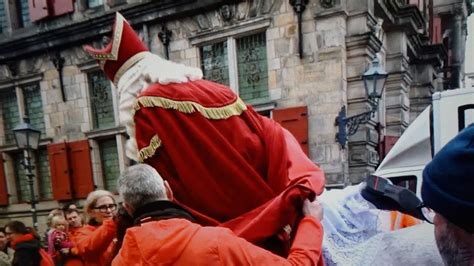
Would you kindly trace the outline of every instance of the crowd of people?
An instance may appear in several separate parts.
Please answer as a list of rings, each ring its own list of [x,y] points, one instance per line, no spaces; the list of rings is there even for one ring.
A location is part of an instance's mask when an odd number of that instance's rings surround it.
[[[75,266],[84,265],[142,265],[175,264],[179,265],[206,264],[242,265],[247,264],[261,265],[270,262],[278,264],[307,265],[315,265],[320,256],[322,235],[313,234],[320,232],[323,209],[317,201],[305,201],[302,211],[304,217],[299,224],[293,244],[287,259],[281,257],[238,237],[228,229],[217,227],[203,227],[196,223],[192,214],[173,202],[173,193],[167,182],[163,180],[155,169],[145,164],[138,164],[125,170],[118,180],[119,195],[124,201],[119,208],[112,192],[102,190],[93,191],[88,196],[83,206],[84,223],[80,212],[76,204],[67,204],[63,210],[57,209],[51,211],[48,220],[49,228],[45,235],[45,245],[41,244],[41,238],[32,228],[19,221],[12,221],[0,230],[0,265],[40,265],[41,260],[51,258],[55,265]]]

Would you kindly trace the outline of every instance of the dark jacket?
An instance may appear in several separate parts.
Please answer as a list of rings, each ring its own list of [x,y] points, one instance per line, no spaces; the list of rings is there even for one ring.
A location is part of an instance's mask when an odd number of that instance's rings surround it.
[[[13,240],[12,246],[15,250],[15,252],[12,264],[14,266],[39,266],[41,259],[39,252],[39,250],[41,247],[40,241],[31,234],[26,234],[19,237],[14,241]]]

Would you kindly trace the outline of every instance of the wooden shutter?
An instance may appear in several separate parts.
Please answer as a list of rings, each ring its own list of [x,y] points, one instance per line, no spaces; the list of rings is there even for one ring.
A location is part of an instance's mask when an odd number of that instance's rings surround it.
[[[4,168],[3,155],[4,154],[0,153],[0,206],[4,206],[8,205],[8,193],[6,183],[6,177],[4,172]]]
[[[49,4],[50,2],[52,16],[58,16],[69,13],[74,11],[74,7],[73,0],[50,0]]]
[[[433,16],[432,26],[432,30],[431,34],[432,44],[441,44],[443,43],[442,34],[441,19],[439,16],[435,16],[434,18]]]
[[[308,155],[308,128],[307,107],[306,106],[302,107],[298,107],[283,109],[279,109],[273,110],[273,119],[285,128],[294,135],[296,139],[300,144],[304,152]]]
[[[49,16],[48,0],[28,0],[29,9],[29,13],[31,21],[37,21],[45,18]]]
[[[47,146],[48,152],[48,156],[50,164],[52,187],[54,199],[59,200],[67,200],[72,198],[72,194],[70,176],[68,163],[67,148],[66,143],[60,143],[56,144],[52,144]]]
[[[382,157],[381,159],[385,158],[385,157],[393,147],[398,140],[400,138],[397,136],[391,136],[385,135],[383,141],[383,145],[382,150],[383,148]]]
[[[70,164],[74,198],[86,198],[89,193],[94,190],[93,174],[91,160],[89,141],[87,140],[83,140],[81,141],[71,142],[67,144],[69,149],[69,162]]]

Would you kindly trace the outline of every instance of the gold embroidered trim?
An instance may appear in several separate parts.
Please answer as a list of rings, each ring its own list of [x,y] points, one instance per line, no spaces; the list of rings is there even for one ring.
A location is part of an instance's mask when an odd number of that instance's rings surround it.
[[[150,143],[147,147],[142,148],[138,153],[138,159],[140,163],[145,162],[143,161],[153,156],[158,148],[161,146],[161,139],[157,136],[159,135],[155,135],[151,138]]]
[[[290,225],[288,224],[284,226],[283,229],[287,234],[289,236],[291,235],[292,229]]]
[[[146,107],[160,107],[166,109],[173,109],[185,113],[192,113],[196,111],[200,112],[203,116],[209,119],[219,120],[220,119],[226,119],[232,116],[236,116],[241,115],[243,111],[247,110],[247,107],[243,101],[239,98],[233,103],[226,106],[220,107],[205,107],[198,103],[190,101],[177,101],[161,97],[149,96],[141,96],[134,105],[134,112],[140,110],[141,106]]]
[[[114,60],[114,61],[118,59],[118,53],[120,46],[120,44],[122,37],[124,23],[127,23],[124,17],[118,12],[116,12],[116,22],[114,30],[113,42],[112,45],[111,53],[105,54],[94,54],[92,55],[95,59],[100,60],[99,63],[102,70],[107,60]]]
[[[126,61],[118,70],[116,73],[113,81],[117,88],[118,82],[122,76],[128,69],[134,65],[139,61],[147,56],[151,52],[144,51],[139,53],[138,53],[133,56]]]

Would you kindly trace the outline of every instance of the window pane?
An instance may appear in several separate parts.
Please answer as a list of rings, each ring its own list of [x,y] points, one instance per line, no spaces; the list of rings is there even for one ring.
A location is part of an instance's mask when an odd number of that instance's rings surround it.
[[[24,168],[21,164],[24,160],[24,155],[21,151],[20,153],[16,153],[13,155],[14,163],[15,173],[17,188],[18,198],[19,202],[23,202],[31,200],[30,199],[30,193],[25,169]]]
[[[203,71],[204,78],[222,84],[229,85],[229,73],[227,55],[227,42],[222,42],[204,46],[200,47],[201,59],[201,67]]]
[[[5,8],[5,3],[2,1],[0,1],[0,34],[4,32],[6,32],[6,27],[7,27],[6,23]]]
[[[52,199],[53,197],[52,192],[52,188],[50,170],[48,156],[47,149],[43,148],[38,151],[38,158],[39,158],[37,166],[39,175],[39,178],[37,179],[39,183],[39,194],[40,199]]]
[[[34,128],[41,131],[41,138],[45,138],[45,129],[44,116],[40,88],[38,84],[33,85],[29,86],[23,88],[23,92],[25,105],[25,114],[29,117],[30,123]]]
[[[268,85],[267,56],[266,51],[266,42],[265,33],[263,32],[258,34],[245,37],[237,40],[237,58],[239,82],[239,93],[241,98],[245,101],[250,103],[254,103],[266,101],[269,98]]]
[[[16,94],[15,90],[12,89],[5,92],[0,95],[2,104],[2,115],[4,128],[5,140],[5,144],[15,144],[15,141],[12,129],[18,125],[20,121],[19,112]]]
[[[28,0],[19,0],[17,1],[18,5],[17,4],[19,11],[19,16],[21,20],[21,26],[24,27],[30,26],[31,24],[29,16],[29,13]]]
[[[88,0],[88,7],[91,8],[103,5],[103,0]]]
[[[105,189],[114,192],[116,191],[116,182],[118,177],[120,173],[119,166],[118,152],[117,148],[117,144],[115,139],[100,141],[99,144],[101,160],[102,170],[103,172]]]
[[[89,86],[91,102],[93,125],[95,129],[111,128],[115,126],[113,104],[111,87],[110,83],[101,72],[93,72],[88,74]]]

